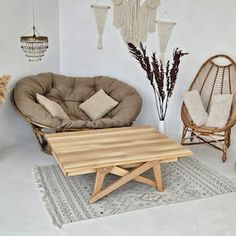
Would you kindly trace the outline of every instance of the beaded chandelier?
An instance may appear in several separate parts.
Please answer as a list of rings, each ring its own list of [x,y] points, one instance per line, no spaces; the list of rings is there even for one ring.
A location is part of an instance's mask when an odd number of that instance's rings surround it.
[[[44,36],[41,36],[37,30],[36,31],[35,23],[34,4],[34,0],[32,0],[33,21],[33,28],[29,30],[26,34],[30,32],[34,32],[32,36],[27,36],[25,35],[21,36],[21,48],[22,48],[24,52],[26,57],[29,58],[29,61],[41,61],[41,60],[44,55],[44,54],[48,48],[48,37]]]

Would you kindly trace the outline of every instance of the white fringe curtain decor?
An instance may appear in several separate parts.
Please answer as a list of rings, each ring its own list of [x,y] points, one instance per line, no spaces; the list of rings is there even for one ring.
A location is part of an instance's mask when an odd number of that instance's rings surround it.
[[[145,0],[141,5],[141,0],[112,0],[114,7],[114,15],[113,24],[116,28],[121,30],[121,34],[125,42],[130,42],[137,46],[141,42],[146,42],[148,33],[155,32],[155,22],[157,11],[157,9],[160,4],[160,0]]]
[[[103,47],[103,40],[102,38],[105,26],[105,24],[107,16],[107,12],[110,8],[110,6],[106,5],[101,5],[95,4],[97,5],[91,5],[91,6],[94,10],[95,15],[97,24],[97,28],[99,37],[98,42],[98,49],[102,49]]]

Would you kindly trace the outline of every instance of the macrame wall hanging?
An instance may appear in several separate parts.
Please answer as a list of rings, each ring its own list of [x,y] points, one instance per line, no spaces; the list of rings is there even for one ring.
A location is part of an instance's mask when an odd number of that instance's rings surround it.
[[[110,8],[110,6],[103,4],[104,5],[99,4],[95,3],[97,4],[91,5],[91,6],[94,10],[97,26],[98,34],[99,35],[98,42],[98,49],[102,49],[103,47],[103,38],[102,38],[105,26],[105,24],[107,16],[107,12]]]
[[[138,0],[112,0],[114,7],[114,13],[113,24],[116,28],[121,30],[121,34],[125,42],[130,42],[138,46],[140,42],[146,42],[148,33],[155,32],[156,28],[155,29],[155,24],[157,9],[160,4],[160,0],[142,0],[144,1]]]
[[[156,31],[156,23],[159,37],[160,49],[160,57],[164,64],[164,55],[166,51],[173,29],[176,24],[170,15],[165,11],[158,21],[156,20],[157,10],[160,4],[160,0],[112,0],[114,7],[113,26],[120,30],[121,34],[125,42],[130,42],[139,47],[139,42],[146,42],[148,34]],[[99,36],[98,43],[98,49],[103,49],[103,41],[102,37],[104,30],[108,10],[110,9],[110,6],[106,4],[104,0],[98,0],[95,4],[90,6],[94,9],[97,24],[97,28]],[[167,21],[164,16],[168,17]],[[163,16],[165,20],[162,20]]]
[[[163,63],[164,63],[164,56],[170,39],[173,29],[176,24],[167,12],[166,12],[159,18],[161,19],[156,21],[157,25],[158,35],[159,35],[160,53],[161,53],[160,57]],[[168,18],[171,20],[167,21],[161,20],[162,16],[164,16],[165,15],[169,17]]]

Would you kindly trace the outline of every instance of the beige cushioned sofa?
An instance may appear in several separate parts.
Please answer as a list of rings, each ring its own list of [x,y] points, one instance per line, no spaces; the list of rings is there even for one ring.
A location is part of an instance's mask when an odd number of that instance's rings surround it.
[[[19,81],[16,85],[13,92],[13,100],[16,107],[20,112],[31,124],[42,145],[41,139],[44,132],[47,132],[47,129],[54,130],[58,132],[71,130],[104,128],[115,127],[130,126],[136,118],[140,111],[141,110],[142,100],[140,96],[134,88],[119,80],[103,76],[89,77],[70,77],[49,73],[43,73],[35,76],[29,76]],[[120,103],[103,118],[93,121],[78,107],[78,106],[102,88],[109,95],[118,102]],[[59,104],[68,115],[70,119],[62,120],[58,118],[53,118],[48,111],[36,101],[36,93],[43,95]]]

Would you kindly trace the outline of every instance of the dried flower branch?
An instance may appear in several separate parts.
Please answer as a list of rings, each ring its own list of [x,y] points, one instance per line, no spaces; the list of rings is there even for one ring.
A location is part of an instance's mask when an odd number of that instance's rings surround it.
[[[4,102],[7,91],[6,87],[9,80],[10,80],[10,76],[9,75],[5,75],[1,77],[0,78],[0,104]]]
[[[146,47],[145,48],[141,42],[138,49],[133,43],[127,43],[129,51],[133,56],[139,63],[146,73],[147,78],[152,86],[154,92],[157,111],[158,111],[158,115],[160,120],[164,120],[166,116],[167,109],[170,97],[172,96],[174,88],[176,83],[177,77],[179,70],[180,58],[189,53],[184,53],[180,49],[176,48],[173,53],[173,61],[171,66],[168,59],[164,70],[164,66],[162,60],[158,60],[154,52],[151,57],[147,56]]]

